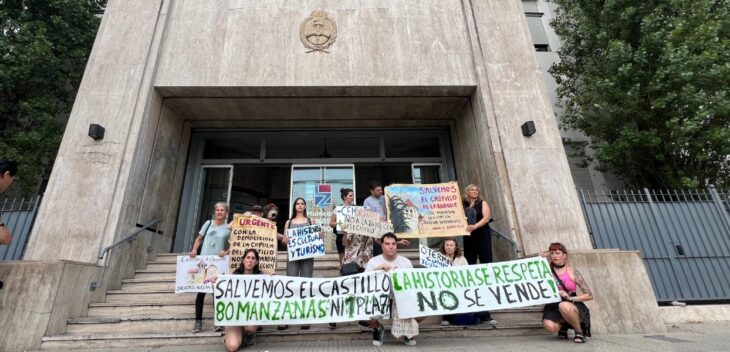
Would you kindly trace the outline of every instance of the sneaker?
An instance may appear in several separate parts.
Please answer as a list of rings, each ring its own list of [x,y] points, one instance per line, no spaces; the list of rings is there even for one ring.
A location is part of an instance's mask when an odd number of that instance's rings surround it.
[[[404,336],[402,341],[403,341],[404,344],[408,346],[416,346],[416,344],[417,344],[415,339],[406,337]]]
[[[383,344],[384,332],[384,328],[381,324],[378,328],[373,328],[373,332],[372,337],[373,337],[372,344],[374,346],[380,346]]]
[[[450,324],[450,322],[446,320],[442,320],[440,324],[440,325],[445,326],[449,326]]]
[[[224,327],[222,326],[216,326],[214,330],[216,332],[222,332],[224,331]]]
[[[490,318],[485,319],[481,320],[481,323],[486,324],[492,327],[494,327],[499,323],[495,320]]]
[[[202,320],[196,320],[193,328],[192,333],[197,333],[202,331]]]

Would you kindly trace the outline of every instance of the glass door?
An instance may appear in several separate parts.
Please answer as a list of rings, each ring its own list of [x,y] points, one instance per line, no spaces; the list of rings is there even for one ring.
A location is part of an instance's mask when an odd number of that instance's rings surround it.
[[[291,188],[289,217],[291,217],[291,206],[296,198],[304,198],[307,204],[307,214],[316,224],[322,224],[325,230],[325,245],[327,253],[336,253],[335,237],[329,225],[329,221],[335,207],[343,203],[339,193],[340,188],[349,188],[354,190],[354,183],[355,173],[353,164],[344,164],[342,165],[292,165],[291,178]]]
[[[200,191],[195,211],[196,217],[194,224],[193,233],[197,234],[205,222],[214,216],[214,205],[219,202],[224,202],[230,205],[230,198],[233,173],[233,165],[204,165],[201,169],[201,184]],[[191,249],[194,235],[187,241],[186,248]],[[229,209],[229,218],[232,213],[233,209]]]
[[[426,184],[439,183],[443,182],[441,163],[414,163],[411,164],[412,176],[412,180],[414,184]],[[431,238],[422,238],[418,240],[420,244],[434,248],[441,244],[441,239],[437,237],[435,238],[429,237]]]

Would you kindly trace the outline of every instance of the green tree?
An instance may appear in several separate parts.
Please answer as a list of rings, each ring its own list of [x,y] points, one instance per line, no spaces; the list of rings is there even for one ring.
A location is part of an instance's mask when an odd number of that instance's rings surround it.
[[[39,181],[48,177],[90,52],[100,21],[98,14],[102,12],[105,1],[95,0],[0,0],[0,95],[0,158],[16,159],[21,163],[17,183],[25,194],[33,192]]]
[[[551,24],[561,38],[560,61],[549,70],[559,83],[558,94],[566,113],[561,118],[564,128],[577,129],[589,137],[595,154],[591,161],[603,170],[610,171],[625,179],[629,185],[662,188],[686,188],[703,187],[710,183],[725,187],[730,186],[730,5],[726,0],[550,0],[558,5],[556,16]]]

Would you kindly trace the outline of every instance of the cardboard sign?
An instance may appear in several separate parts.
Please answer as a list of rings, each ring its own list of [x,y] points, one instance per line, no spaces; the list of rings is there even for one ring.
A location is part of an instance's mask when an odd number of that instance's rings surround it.
[[[310,324],[367,320],[375,316],[390,317],[391,297],[390,293],[391,285],[389,276],[381,270],[343,277],[329,278],[311,278],[259,275],[227,275],[219,276],[214,289],[215,308],[214,317],[216,326],[268,325],[289,324]]]
[[[259,267],[261,271],[267,274],[274,274],[276,267],[277,241],[277,229],[275,223],[257,216],[249,215],[236,214],[234,218],[234,224],[230,238],[230,255],[229,272],[233,272],[241,265],[245,251],[250,248],[256,249],[259,253]]]
[[[361,208],[356,211],[355,216],[344,215],[344,220],[342,226],[342,230],[350,234],[365,236],[379,239],[384,234],[387,232],[392,232],[393,228],[390,223],[382,221],[377,213]]]
[[[228,256],[220,257],[216,255],[211,255],[207,256],[198,256],[191,258],[188,256],[177,256],[176,275],[175,293],[202,292],[209,293],[213,293],[213,286],[210,282],[210,278],[215,275],[220,275],[227,274],[229,265]]]
[[[390,272],[394,296],[398,307],[398,315],[401,319],[432,315],[455,314],[531,306],[561,301],[558,288],[545,258],[538,257],[480,265],[474,265],[432,269],[397,269]]]
[[[399,238],[436,237],[448,237],[469,235],[466,231],[467,223],[457,182],[436,184],[395,184],[385,188],[387,216]]]
[[[336,222],[336,231],[342,231],[342,225],[345,220],[345,216],[355,216],[357,211],[364,208],[361,206],[335,206]]]
[[[325,255],[325,246],[322,234],[322,225],[311,225],[287,230],[287,236],[289,237],[290,241],[287,248],[289,261],[293,261],[321,256]]]
[[[438,251],[432,249],[426,246],[419,244],[419,256],[421,265],[427,268],[439,268],[452,266],[447,257],[443,255]]]

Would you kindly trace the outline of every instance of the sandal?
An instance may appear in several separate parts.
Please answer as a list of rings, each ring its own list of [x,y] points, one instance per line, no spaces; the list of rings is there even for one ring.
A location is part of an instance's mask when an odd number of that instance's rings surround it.
[[[568,331],[569,327],[567,324],[563,323],[561,323],[560,326],[560,328],[557,334],[557,338],[563,340],[567,339],[568,337]]]
[[[574,343],[584,343],[586,342],[585,337],[582,332],[575,332],[574,341]]]

